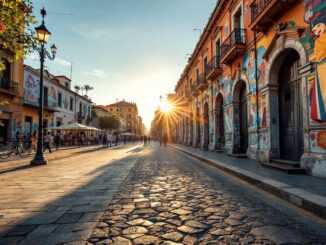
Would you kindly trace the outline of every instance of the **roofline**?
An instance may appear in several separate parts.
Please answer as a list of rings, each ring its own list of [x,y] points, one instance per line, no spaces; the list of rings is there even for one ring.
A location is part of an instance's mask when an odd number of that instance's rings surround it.
[[[200,37],[200,38],[195,47],[194,51],[193,51],[191,56],[188,60],[188,62],[185,67],[175,87],[175,91],[177,90],[182,82],[182,81],[187,73],[188,73],[189,69],[194,62],[194,58],[198,53],[200,49],[204,42],[205,41],[207,40],[208,36],[211,32],[211,29],[209,28],[218,17],[220,17],[220,13],[222,9],[221,6],[228,0],[220,0],[216,5],[205,27],[203,32]]]
[[[72,90],[68,88],[67,88],[59,83],[57,82],[55,82],[55,86],[56,85],[65,90],[75,95],[76,96],[81,98],[85,100],[91,104],[93,104],[94,103],[90,100],[79,94]],[[24,70],[25,72],[25,68],[37,75],[41,75],[40,74],[37,69],[34,68],[28,65],[24,64]],[[55,77],[55,76],[48,71],[54,78],[50,78],[46,77],[46,79],[54,83]]]

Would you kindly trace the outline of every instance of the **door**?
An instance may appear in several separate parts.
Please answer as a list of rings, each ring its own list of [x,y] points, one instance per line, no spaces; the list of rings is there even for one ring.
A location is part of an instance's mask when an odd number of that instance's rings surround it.
[[[240,153],[246,153],[248,146],[248,133],[247,114],[247,109],[246,92],[246,86],[244,83],[241,88],[239,100],[239,110],[240,136]]]
[[[223,99],[222,95],[219,95],[216,100],[216,148],[217,150],[221,150],[223,149],[224,139],[224,130],[223,105]]]
[[[9,120],[7,119],[1,119],[2,126],[1,124],[0,129],[0,145],[2,144],[6,144],[9,139],[8,140],[9,124]]]
[[[280,133],[280,158],[288,160],[299,161],[301,156],[303,153],[303,128],[301,96],[301,79],[298,73],[299,61],[299,55],[294,51],[286,57],[279,74],[279,80],[280,84],[279,95]]]
[[[204,142],[203,147],[204,149],[208,149],[209,143],[209,118],[208,105],[207,102],[204,106],[204,139],[203,144]]]

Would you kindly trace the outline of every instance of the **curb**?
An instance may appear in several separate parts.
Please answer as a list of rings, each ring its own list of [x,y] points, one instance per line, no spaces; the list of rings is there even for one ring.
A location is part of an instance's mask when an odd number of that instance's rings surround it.
[[[168,146],[184,153],[190,156],[206,163],[211,166],[230,174],[255,186],[274,195],[314,214],[326,220],[326,197],[311,193],[289,185],[282,182],[271,179],[230,165],[221,163],[217,161],[213,161],[206,158],[202,157],[180,148],[169,144]]]

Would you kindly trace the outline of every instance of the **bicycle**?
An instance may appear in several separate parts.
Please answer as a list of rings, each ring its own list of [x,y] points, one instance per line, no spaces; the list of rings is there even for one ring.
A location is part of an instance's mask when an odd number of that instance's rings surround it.
[[[0,149],[0,159],[5,159],[9,158],[12,154],[18,155],[22,158],[26,158],[30,155],[31,151],[31,148],[30,148],[28,143],[26,142],[16,141],[12,141],[5,145],[1,146]]]

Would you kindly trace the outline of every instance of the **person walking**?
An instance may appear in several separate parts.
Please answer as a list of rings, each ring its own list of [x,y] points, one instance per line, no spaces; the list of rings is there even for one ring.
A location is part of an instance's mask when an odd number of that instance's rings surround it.
[[[109,133],[107,139],[107,147],[111,147],[112,145],[112,135],[113,134]]]
[[[34,150],[36,153],[37,147],[37,131],[34,131],[31,137],[31,150]]]
[[[60,140],[60,135],[58,132],[54,138],[54,143],[57,151],[58,149],[59,151],[60,142],[61,138]]]
[[[44,153],[47,148],[51,154],[52,152],[50,145],[51,139],[51,135],[49,131],[45,136],[44,139],[44,146],[43,151]]]

